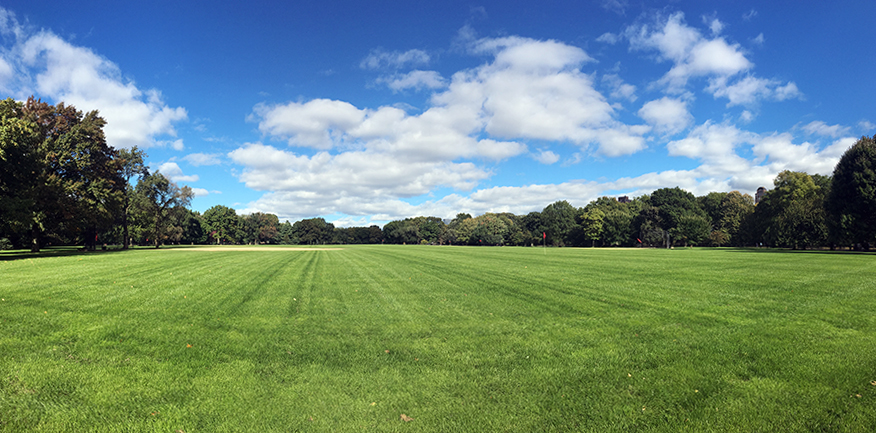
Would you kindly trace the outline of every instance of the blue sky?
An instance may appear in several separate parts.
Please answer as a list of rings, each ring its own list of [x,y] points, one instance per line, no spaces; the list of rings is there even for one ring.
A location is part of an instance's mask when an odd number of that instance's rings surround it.
[[[147,151],[149,166],[197,192],[191,208],[202,212],[219,203],[243,212],[269,212],[291,221],[320,215],[340,226],[377,224],[418,214],[452,218],[456,213],[513,212],[521,215],[562,199],[580,207],[601,195],[639,195],[675,185],[697,194],[736,190],[751,194],[785,169],[830,174],[839,157],[859,136],[876,134],[875,26],[876,1],[731,2],[595,0],[591,1],[411,2],[170,2],[78,2],[75,7],[59,7],[53,2],[0,1],[0,92],[19,101],[32,94],[52,103],[63,101],[85,111],[96,109],[107,119],[107,142],[118,148],[136,146]]]

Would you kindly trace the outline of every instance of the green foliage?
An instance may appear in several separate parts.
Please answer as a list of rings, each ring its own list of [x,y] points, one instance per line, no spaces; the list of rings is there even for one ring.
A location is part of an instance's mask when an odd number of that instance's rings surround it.
[[[714,244],[720,246],[728,244],[735,246],[744,246],[744,240],[740,231],[743,226],[743,222],[754,212],[754,205],[753,198],[747,194],[742,194],[736,191],[725,194],[719,206],[718,222],[713,222],[712,226],[722,233],[720,241]]]
[[[383,231],[386,242],[396,244],[417,244],[424,240],[428,243],[435,244],[443,242],[446,228],[442,220],[437,217],[426,217],[420,216],[413,218],[407,218],[403,220],[392,221],[384,226]]]
[[[334,235],[334,225],[326,222],[323,218],[312,218],[295,222],[292,227],[294,234],[300,244],[310,245],[331,243]]]
[[[850,148],[842,156],[833,173],[832,186],[826,204],[832,220],[831,229],[831,236],[834,243],[849,244],[860,244],[866,248],[876,245],[876,136],[866,137],[860,139]]]
[[[598,207],[593,207],[589,208],[585,208],[584,212],[580,214],[579,223],[584,240],[591,242],[591,246],[595,246],[595,241],[599,239],[602,235],[604,230],[604,225],[605,215]]]
[[[121,167],[121,176],[124,182],[123,189],[123,200],[121,216],[123,229],[123,248],[126,249],[130,247],[130,234],[129,221],[133,212],[134,198],[134,185],[131,180],[136,177],[139,181],[143,176],[148,175],[148,170],[144,161],[147,155],[135,145],[131,150],[125,149],[121,149],[117,151],[117,158]]]
[[[191,189],[186,186],[180,188],[159,172],[142,176],[136,187],[133,200],[133,206],[137,215],[136,219],[143,228],[143,234],[155,248],[159,248],[162,244],[179,242],[183,237],[185,230],[185,220],[188,211],[186,208],[193,197]]]
[[[221,205],[216,205],[204,212],[203,220],[207,229],[210,243],[221,244],[236,244],[242,241],[243,235],[238,217],[234,209]]]
[[[783,171],[774,181],[775,188],[767,193],[755,209],[754,218],[758,220],[756,227],[757,233],[766,245],[794,248],[795,249],[823,245],[827,238],[827,225],[823,203],[830,184],[826,178],[799,172]]]
[[[575,218],[578,210],[566,201],[562,200],[548,205],[542,210],[540,221],[543,231],[547,237],[546,239],[548,244],[556,246],[564,246],[572,243],[568,237],[576,227]]]

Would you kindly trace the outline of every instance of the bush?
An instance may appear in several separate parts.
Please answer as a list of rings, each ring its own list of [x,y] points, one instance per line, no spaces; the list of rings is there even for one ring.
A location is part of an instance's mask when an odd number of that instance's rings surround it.
[[[13,249],[13,244],[6,238],[0,238],[0,250],[9,250]]]

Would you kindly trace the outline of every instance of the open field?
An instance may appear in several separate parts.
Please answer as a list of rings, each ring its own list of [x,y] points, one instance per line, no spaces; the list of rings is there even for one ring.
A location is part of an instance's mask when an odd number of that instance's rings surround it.
[[[283,431],[594,431],[876,431],[876,255],[754,250],[626,250],[383,246],[347,246],[340,250],[264,251],[141,250],[80,254],[0,254],[0,431],[156,431],[160,432]]]

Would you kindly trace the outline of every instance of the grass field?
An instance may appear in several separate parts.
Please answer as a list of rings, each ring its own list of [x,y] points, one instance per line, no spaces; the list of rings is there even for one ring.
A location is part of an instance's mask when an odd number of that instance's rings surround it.
[[[470,432],[495,431],[827,431],[876,432],[876,255],[754,250],[641,250],[364,246],[326,251],[206,251],[195,248],[76,254],[0,254],[0,431],[92,432],[353,431]]]

